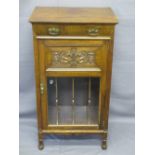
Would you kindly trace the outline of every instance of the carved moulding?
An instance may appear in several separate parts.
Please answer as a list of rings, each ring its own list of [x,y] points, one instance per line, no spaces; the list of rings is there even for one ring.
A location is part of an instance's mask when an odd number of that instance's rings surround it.
[[[68,51],[63,51],[55,52],[51,53],[53,54],[53,65],[68,65],[74,67],[78,66],[79,65],[94,65],[95,63],[95,52],[89,51],[77,51],[77,48],[72,48]]]

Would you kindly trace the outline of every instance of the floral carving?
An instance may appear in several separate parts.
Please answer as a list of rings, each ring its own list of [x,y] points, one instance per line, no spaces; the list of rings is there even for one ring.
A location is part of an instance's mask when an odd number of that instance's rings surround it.
[[[82,64],[80,65],[85,64],[95,64],[95,54],[94,52],[86,51],[77,51],[77,49],[75,48],[71,48],[71,50],[66,52],[66,51],[57,52],[53,52],[53,64],[57,65],[61,65],[66,64],[72,66],[76,66]]]

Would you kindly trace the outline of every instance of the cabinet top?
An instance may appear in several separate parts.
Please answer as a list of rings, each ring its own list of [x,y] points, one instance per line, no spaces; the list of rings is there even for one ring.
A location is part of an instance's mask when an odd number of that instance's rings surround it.
[[[75,8],[57,7],[36,7],[33,12],[29,20],[32,23],[99,23],[112,24],[116,24],[118,21],[117,17],[116,17],[111,8]]]

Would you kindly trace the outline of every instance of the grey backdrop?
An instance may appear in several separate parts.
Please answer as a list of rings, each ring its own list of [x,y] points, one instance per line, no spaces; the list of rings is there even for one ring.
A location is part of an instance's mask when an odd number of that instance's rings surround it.
[[[42,154],[47,155],[53,154],[54,155],[70,155],[74,154],[85,155],[99,155],[104,153],[106,155],[134,155],[134,99],[135,95],[134,80],[134,15],[134,0],[66,0],[20,0],[20,13],[19,17],[20,27],[20,48],[20,63],[19,61],[20,68],[20,155],[38,155]],[[79,7],[111,7],[119,18],[119,23],[116,27],[114,52],[113,71],[112,81],[111,102],[110,107],[109,130],[108,150],[103,152],[100,147],[100,141],[99,137],[93,136],[88,137],[88,136],[73,137],[55,136],[46,137],[45,143],[45,147],[43,151],[39,151],[37,147],[37,128],[36,115],[35,92],[34,69],[33,53],[32,34],[31,24],[27,21],[30,15],[35,6],[65,6],[70,7],[74,6]]]

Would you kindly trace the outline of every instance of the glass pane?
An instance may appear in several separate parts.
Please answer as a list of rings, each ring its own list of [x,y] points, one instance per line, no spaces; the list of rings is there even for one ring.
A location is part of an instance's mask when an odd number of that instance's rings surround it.
[[[91,78],[87,77],[89,78],[48,78],[47,82],[48,90],[48,120],[49,124],[58,125],[64,125],[93,124],[98,124],[98,115],[99,95],[99,78]]]

